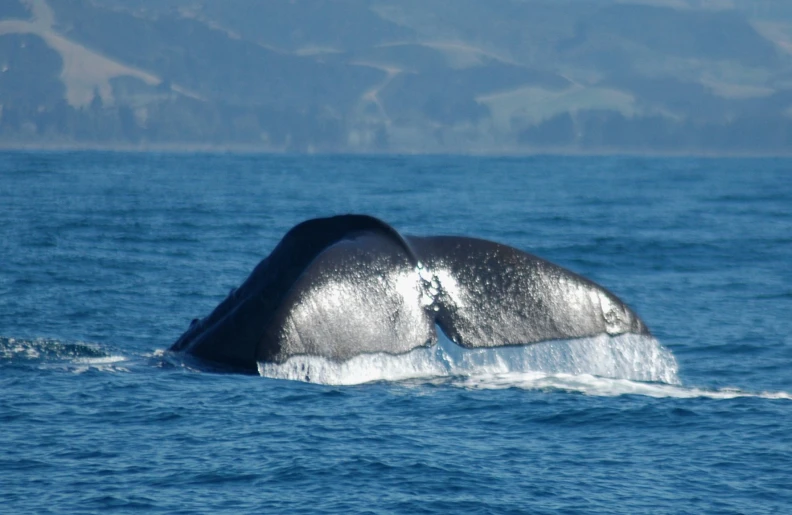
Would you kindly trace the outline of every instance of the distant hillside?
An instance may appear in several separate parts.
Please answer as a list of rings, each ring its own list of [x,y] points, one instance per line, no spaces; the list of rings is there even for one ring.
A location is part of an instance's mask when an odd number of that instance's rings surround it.
[[[773,0],[449,0],[234,0],[6,0],[0,4],[0,147],[208,147],[307,152],[622,152],[789,153],[792,148],[792,4]]]

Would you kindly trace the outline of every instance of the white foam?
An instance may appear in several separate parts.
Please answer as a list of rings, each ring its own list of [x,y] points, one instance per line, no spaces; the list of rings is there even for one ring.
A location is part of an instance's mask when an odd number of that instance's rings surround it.
[[[34,345],[27,341],[20,341],[13,338],[8,338],[5,345],[0,348],[0,357],[7,359],[11,359],[19,357],[30,360],[40,359],[41,354],[38,349]]]
[[[749,392],[728,388],[720,390],[682,386],[678,378],[678,369],[675,357],[654,338],[634,335],[622,335],[615,337],[601,336],[576,340],[547,342],[529,346],[482,349],[462,349],[443,336],[435,347],[417,349],[402,355],[376,354],[361,355],[344,362],[337,362],[314,356],[296,356],[283,364],[259,363],[259,373],[265,377],[334,385],[350,385],[378,381],[408,381],[415,383],[449,384],[456,387],[475,389],[496,389],[517,388],[532,390],[572,392],[595,396],[641,395],[658,398],[694,398],[729,399],[748,397],[792,400],[792,394],[785,392]]]
[[[119,355],[110,355],[110,356],[90,358],[77,358],[71,361],[69,369],[73,374],[81,374],[91,370],[116,373],[121,372],[129,372],[128,368],[118,365],[129,360],[127,357]]]
[[[87,358],[76,358],[72,361],[79,364],[98,365],[112,364],[125,361],[128,359],[124,356],[118,355],[110,355],[110,356]]]
[[[62,342],[54,339],[38,338],[30,340],[0,337],[0,359],[7,360],[18,360],[38,362],[43,368],[75,365],[79,367],[86,366],[96,368],[111,365],[128,359],[124,356],[112,355],[106,355],[104,350],[97,344],[79,341],[75,342]]]
[[[721,400],[748,397],[770,399],[783,399],[792,400],[792,394],[785,392],[748,392],[729,388],[717,390],[683,386],[678,384],[669,384],[637,381],[633,380],[597,377],[589,374],[572,375],[568,374],[549,374],[538,372],[531,373],[510,373],[491,376],[471,376],[450,381],[456,386],[475,389],[493,389],[520,388],[530,390],[564,391],[596,396],[642,395],[657,398],[707,398]]]
[[[634,335],[611,337],[605,335],[591,338],[548,342],[529,346],[471,349],[463,349],[442,336],[438,344],[429,348],[420,348],[402,355],[377,354],[360,355],[341,363],[314,356],[295,356],[283,364],[259,363],[259,371],[262,376],[337,385],[359,384],[374,381],[390,381],[410,379],[454,377],[477,378],[484,380],[506,377],[510,374],[522,374],[529,378],[536,374],[574,377],[586,374],[601,377],[678,384],[677,365],[673,355],[653,338]]]

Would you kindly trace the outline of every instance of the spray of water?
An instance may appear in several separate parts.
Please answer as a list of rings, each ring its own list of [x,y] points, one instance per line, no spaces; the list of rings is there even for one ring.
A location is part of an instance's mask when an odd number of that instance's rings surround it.
[[[602,336],[581,339],[547,342],[535,345],[493,348],[463,349],[442,336],[437,346],[417,349],[407,354],[391,355],[382,353],[361,355],[344,362],[337,362],[314,356],[296,356],[283,364],[259,363],[259,373],[265,377],[298,380],[327,384],[359,384],[373,381],[449,377],[495,377],[507,374],[561,374],[574,375],[589,374],[594,376],[673,384],[678,384],[677,365],[673,355],[653,338],[629,334],[616,337]]]
[[[281,364],[259,363],[259,373],[266,377],[335,385],[348,385],[379,381],[403,381],[414,384],[428,383],[475,389],[494,389],[517,388],[531,390],[572,392],[598,396],[640,395],[662,398],[696,398],[729,399],[744,397],[792,400],[792,394],[785,392],[747,392],[735,389],[709,389],[683,386],[679,381],[677,363],[672,353],[652,337],[627,334],[614,337],[602,336],[572,340],[546,342],[535,345],[481,349],[463,349],[442,336],[437,346],[418,349],[403,355],[375,354],[361,355],[342,363],[312,356],[296,356]]]

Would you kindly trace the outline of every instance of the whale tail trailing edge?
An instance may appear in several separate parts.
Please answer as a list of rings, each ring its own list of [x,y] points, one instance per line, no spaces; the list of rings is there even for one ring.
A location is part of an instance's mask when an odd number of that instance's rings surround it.
[[[203,320],[195,322],[170,349],[254,373],[259,361],[281,363],[296,355],[314,355],[342,361],[359,354],[381,352],[398,354],[436,343],[435,323],[453,342],[466,347],[491,347],[606,334],[649,333],[642,321],[617,297],[599,285],[561,267],[511,247],[484,240],[460,237],[404,237],[383,221],[364,215],[346,215],[305,221],[289,231],[273,252],[256,267],[247,280]]]

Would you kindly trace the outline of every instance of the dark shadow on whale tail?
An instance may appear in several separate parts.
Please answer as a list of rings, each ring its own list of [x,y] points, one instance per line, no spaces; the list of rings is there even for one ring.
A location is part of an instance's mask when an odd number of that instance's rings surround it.
[[[216,307],[208,317],[195,322],[170,348],[245,372],[256,373],[258,362],[282,363],[295,355],[313,355],[341,361],[359,354],[381,352],[397,354],[437,342],[436,323],[453,342],[465,347],[488,347],[529,344],[547,340],[576,338],[600,334],[649,333],[642,320],[614,295],[597,284],[559,266],[511,247],[480,239],[447,236],[406,238],[385,222],[366,215],[344,215],[305,221],[289,231],[269,256],[260,262],[245,282]]]

